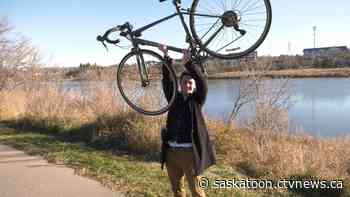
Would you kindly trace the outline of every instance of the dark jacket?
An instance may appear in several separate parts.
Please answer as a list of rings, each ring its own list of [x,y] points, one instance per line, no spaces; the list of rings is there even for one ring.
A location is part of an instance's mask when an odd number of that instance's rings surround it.
[[[189,73],[196,82],[196,89],[194,93],[188,97],[188,100],[184,102],[181,101],[182,97],[181,95],[177,95],[178,98],[176,99],[174,104],[169,110],[167,120],[167,129],[162,131],[163,142],[162,149],[163,153],[162,166],[165,161],[165,150],[167,146],[166,142],[169,138],[169,130],[170,133],[179,128],[174,122],[178,118],[186,118],[188,114],[184,114],[180,117],[179,114],[179,109],[175,109],[180,107],[176,104],[182,104],[186,105],[181,107],[185,109],[180,109],[181,112],[185,112],[188,107],[190,115],[188,126],[186,120],[184,125],[180,126],[180,128],[184,128],[187,132],[187,127],[190,127],[191,137],[191,141],[193,145],[194,154],[195,162],[195,174],[199,175],[203,173],[205,169],[215,164],[215,156],[210,139],[208,133],[204,118],[203,119],[202,108],[206,99],[208,89],[206,80],[203,74],[197,65],[192,64],[192,62],[189,62],[184,65]],[[164,93],[168,101],[172,98],[173,86],[169,79],[169,74],[167,70],[163,68],[163,81],[162,79]],[[171,58],[166,58],[168,64],[171,65]],[[180,138],[182,136],[187,136],[184,134],[180,134]]]

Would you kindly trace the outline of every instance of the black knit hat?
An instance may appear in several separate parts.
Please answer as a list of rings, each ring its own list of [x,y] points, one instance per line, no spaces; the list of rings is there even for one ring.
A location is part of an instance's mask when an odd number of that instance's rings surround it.
[[[189,72],[185,70],[185,71],[182,72],[180,76],[180,82],[184,76],[189,76],[193,78],[194,76],[194,74],[192,74]]]

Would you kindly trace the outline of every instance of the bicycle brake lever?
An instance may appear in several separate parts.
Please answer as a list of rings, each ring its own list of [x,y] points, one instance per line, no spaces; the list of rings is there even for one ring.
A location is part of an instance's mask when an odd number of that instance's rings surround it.
[[[99,36],[101,35],[97,36],[97,41],[101,42],[103,46],[104,46],[107,51],[108,51],[108,49],[105,43],[104,44],[105,39],[105,36]]]
[[[102,43],[108,53],[108,48],[106,44],[102,41],[101,43]]]

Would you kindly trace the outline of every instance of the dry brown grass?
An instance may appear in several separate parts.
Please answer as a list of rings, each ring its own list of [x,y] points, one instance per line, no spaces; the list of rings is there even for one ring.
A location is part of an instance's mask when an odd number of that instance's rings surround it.
[[[165,116],[155,117],[146,117],[132,111],[124,105],[122,100],[114,94],[116,90],[108,87],[94,86],[89,87],[91,95],[87,98],[79,94],[70,92],[60,93],[59,88],[54,86],[42,86],[33,88],[19,88],[1,93],[0,107],[1,105],[0,116],[1,120],[19,122],[24,118],[33,125],[38,124],[43,128],[56,128],[55,132],[60,132],[60,129],[65,130],[79,131],[79,135],[89,135],[93,133],[88,141],[100,143],[107,148],[123,149],[133,153],[140,153],[152,156],[158,155],[160,142],[160,128],[165,124]],[[330,179],[349,179],[350,149],[350,139],[346,138],[338,139],[318,139],[305,135],[294,136],[285,131],[283,120],[279,121],[267,117],[259,119],[260,123],[246,128],[238,128],[233,123],[229,124],[215,120],[208,120],[209,134],[213,137],[219,163],[230,165],[252,177],[287,178],[296,174],[306,174],[311,173],[315,176]],[[275,120],[277,127],[261,127],[261,125],[273,125]],[[272,114],[277,114],[274,110]]]
[[[164,121],[164,116],[156,117],[148,117],[142,116],[128,108],[116,93],[117,90],[107,86],[103,87],[100,85],[92,85],[88,87],[89,96],[84,96],[76,92],[61,92],[58,86],[53,85],[47,86],[43,85],[29,88],[19,88],[0,93],[1,98],[0,103],[0,120],[10,122],[21,127],[31,127],[40,128],[55,133],[76,131],[85,139],[91,142],[98,142],[102,145],[105,141],[110,146],[120,146],[124,149],[139,153],[146,153],[150,152],[156,154],[159,149],[159,142],[160,136],[159,132]]]
[[[215,127],[215,143],[217,151],[220,156],[220,161],[236,167],[246,174],[253,177],[278,179],[283,178],[289,178],[293,175],[301,175],[310,174],[317,177],[328,180],[333,180],[337,179],[349,180],[350,176],[349,166],[350,158],[350,149],[348,145],[350,144],[350,139],[346,138],[328,139],[319,139],[306,135],[292,135],[286,132],[277,133],[270,130],[262,130],[255,127],[255,130],[238,128],[231,125],[225,125],[219,122],[215,123],[211,122],[210,126],[213,130]]]
[[[92,114],[88,113],[90,110],[87,104],[79,94],[70,92],[66,93],[60,93],[58,86],[50,86],[43,85],[29,88],[22,87],[3,92],[0,93],[3,99],[0,101],[1,109],[1,115],[2,120],[19,120],[23,118],[28,118],[34,121],[39,120],[44,120],[48,123],[56,124],[60,122],[67,127],[71,127],[83,124],[93,119]]]
[[[232,72],[221,73],[215,74],[209,76],[210,79],[233,79],[246,78],[252,75],[252,74],[259,75],[263,75],[264,77],[271,78],[279,78],[283,77],[294,78],[308,78],[313,77],[311,78],[332,77],[350,77],[350,69],[348,68],[337,68],[323,69],[313,68],[309,68],[307,69],[297,69],[275,70],[271,70],[267,72],[263,73],[256,72],[254,73],[242,71]]]

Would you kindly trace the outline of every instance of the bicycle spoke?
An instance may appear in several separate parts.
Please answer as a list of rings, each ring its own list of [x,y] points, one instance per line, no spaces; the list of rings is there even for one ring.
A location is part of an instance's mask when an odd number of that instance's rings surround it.
[[[202,14],[195,13],[192,15],[203,17],[216,18],[220,18],[222,17],[218,15],[206,14]]]
[[[255,0],[255,2],[251,4],[250,4],[252,1],[247,2],[244,6],[242,6],[241,10],[240,8],[241,12],[243,12],[249,9],[253,6],[254,6],[260,2],[260,0]]]
[[[164,92],[163,91],[159,91],[160,94],[159,94],[158,98],[165,98]],[[167,99],[159,99],[159,103],[158,103],[161,107],[162,103],[162,101],[164,105],[164,101]],[[161,86],[159,86],[160,88],[161,90]]]
[[[219,0],[217,1],[217,0],[214,0],[215,2],[218,2],[218,5],[220,5],[222,9],[222,10],[225,10],[225,5],[223,4],[222,0]],[[219,1],[219,2],[218,1]]]
[[[197,24],[197,26],[208,26],[214,24],[212,23],[204,23],[200,24]]]
[[[262,19],[247,19],[241,20],[245,22],[254,21],[264,21],[265,23],[266,19],[266,18]],[[239,23],[242,24],[242,22]]]
[[[265,0],[197,0],[193,10],[196,14],[192,15],[192,21],[191,27],[194,32],[194,36],[196,40],[203,49],[211,55],[222,58],[228,58],[240,57],[248,52],[251,52],[261,45],[265,38],[271,25],[271,17],[270,2]],[[208,9],[203,9],[209,7],[210,11],[214,6],[218,15],[207,14]],[[200,10],[205,12],[197,12]],[[219,21],[214,18],[216,16]]]
[[[251,27],[256,27],[256,29],[259,27],[264,27],[261,25],[257,25],[242,23],[239,24],[241,25]]]
[[[243,4],[241,5],[239,10],[242,11],[244,7],[248,6],[246,5],[248,4],[252,1],[249,0],[245,0]]]
[[[216,49],[222,42],[225,37],[225,34],[226,30],[224,27],[223,31],[222,31],[217,35],[215,40],[213,40],[215,41],[211,43],[213,43],[212,46],[214,46],[214,42],[215,43],[215,47],[214,47],[212,47]]]
[[[223,31],[220,31],[215,37],[208,45],[208,47],[213,48],[217,47],[218,43],[219,41],[220,43],[220,40],[224,33]]]
[[[226,29],[225,27],[224,30],[219,33],[216,37],[208,46],[209,47],[213,49],[214,51],[218,49],[220,47],[224,45],[224,43],[226,43],[229,36],[228,31],[227,27]]]
[[[248,31],[247,36],[248,37],[252,37],[254,40],[254,36],[250,33]],[[255,36],[256,36],[256,35],[255,34]],[[247,39],[248,39],[248,38],[247,37]]]
[[[140,93],[140,91],[133,91],[133,92],[129,97],[130,100],[135,103],[134,101],[136,97],[137,98]]]
[[[241,0],[236,0],[234,5],[234,9],[238,8],[241,2]]]
[[[202,34],[203,32],[207,32],[208,31],[208,27],[204,27],[206,28],[197,29],[199,30],[197,32]],[[202,37],[201,39],[203,39]]]
[[[197,12],[202,13],[208,13],[214,15],[219,15],[219,13],[214,9],[215,10],[210,10],[210,6],[209,8],[205,6],[202,7],[204,8],[199,8],[201,9]],[[202,11],[202,9],[204,10],[206,11]]]
[[[257,15],[266,14],[266,12],[261,12],[249,13],[249,11],[247,15],[247,13],[242,14],[242,16],[250,16]]]
[[[264,5],[258,5],[254,7],[249,7],[245,9],[243,9],[242,8],[241,13],[246,13],[247,11],[254,10],[264,9],[265,13],[266,11],[266,9]]]
[[[216,6],[218,5],[215,3],[213,4],[215,5],[214,7],[211,3],[213,2],[211,0],[209,1],[204,1],[207,2],[200,5],[204,6],[205,5],[211,7],[209,8],[214,9],[212,10],[216,12],[214,13],[220,13],[220,10],[221,8]],[[220,9],[218,11],[217,7],[218,8]]]
[[[216,52],[219,52],[225,48],[229,46],[244,36],[241,36],[237,38],[232,41],[224,46],[217,50]]]
[[[159,114],[169,105],[164,95],[161,81],[162,79],[162,72],[163,60],[158,55],[151,52],[147,52],[147,50],[141,50],[140,54],[143,56],[148,75],[148,84],[143,84],[139,75],[139,72],[137,71],[138,67],[135,63],[137,59],[137,55],[133,54],[126,60],[120,65],[122,65],[118,71],[118,86],[122,93],[123,98],[127,100],[129,105],[136,110],[143,113],[151,115],[152,114]]]
[[[203,39],[213,28],[217,25],[220,20],[218,19],[209,29],[202,37],[201,39]]]
[[[210,44],[210,43],[215,37],[224,27],[224,25],[221,25],[221,27],[207,40],[204,45],[205,47],[209,46],[207,45]]]
[[[236,34],[236,30],[231,29],[234,33],[227,34],[229,30],[225,29],[223,34],[216,32],[204,43],[205,47],[211,46],[211,48],[216,48],[214,52],[219,52],[228,47],[239,41],[244,36]],[[259,0],[242,1],[238,0],[231,0],[229,3],[221,1],[221,5],[227,9],[228,7],[239,6],[241,7],[240,10],[244,10],[247,14],[252,14],[254,13],[251,9],[259,8],[260,10],[261,5],[259,5]],[[263,21],[267,19],[258,19],[249,17],[245,17],[239,24],[241,27],[241,29],[247,29],[255,35],[260,29],[258,28],[263,28],[265,24],[257,25],[248,23],[250,22]],[[213,23],[207,23],[197,24],[196,27],[202,26],[202,28],[198,29],[197,28],[197,32],[201,34],[200,39],[203,40],[218,24],[221,18]],[[205,15],[198,14],[196,17],[205,18]],[[209,24],[213,24],[210,27]],[[253,28],[247,28],[251,26]],[[219,29],[215,31],[220,31]],[[253,11],[257,12],[256,10]]]

